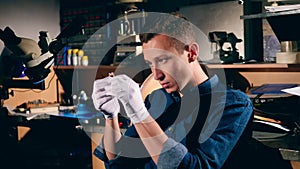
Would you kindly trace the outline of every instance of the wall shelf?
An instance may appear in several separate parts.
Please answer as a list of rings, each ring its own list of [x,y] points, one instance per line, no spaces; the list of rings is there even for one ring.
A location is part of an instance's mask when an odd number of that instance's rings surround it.
[[[238,71],[255,72],[300,72],[300,64],[296,64],[274,63],[256,63],[254,64],[206,64],[206,66],[210,69],[237,69]]]
[[[246,15],[239,17],[242,19],[262,19],[270,17],[279,16],[291,15],[296,14],[300,14],[300,9],[296,10],[285,11],[279,12],[269,12],[254,14]]]
[[[65,69],[69,70],[67,69],[75,70],[73,69],[80,70],[91,70],[91,69],[93,70],[102,69],[114,71],[116,68],[116,66],[105,66],[107,65],[99,66],[94,65],[88,66],[67,66],[61,65],[57,65],[53,67],[56,70],[61,70],[59,69],[65,70]]]
[[[296,25],[295,27],[295,23],[299,20],[300,16],[300,9],[296,10],[289,11],[275,12],[271,12],[256,14],[241,16],[242,19],[247,19],[245,20],[252,19],[267,19],[267,20],[279,41],[299,41],[300,39],[300,34]]]

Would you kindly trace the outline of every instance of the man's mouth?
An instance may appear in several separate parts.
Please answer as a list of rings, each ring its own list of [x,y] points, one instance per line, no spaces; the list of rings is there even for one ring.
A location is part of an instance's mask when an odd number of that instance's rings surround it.
[[[169,87],[169,83],[161,83],[161,86],[164,88],[168,88]]]

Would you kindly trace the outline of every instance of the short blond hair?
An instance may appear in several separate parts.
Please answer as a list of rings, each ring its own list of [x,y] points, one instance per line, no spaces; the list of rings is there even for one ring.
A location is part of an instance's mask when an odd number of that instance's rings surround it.
[[[169,37],[172,45],[177,49],[177,51],[181,53],[186,49],[187,45],[192,44],[190,43],[195,42],[195,34],[193,30],[192,25],[187,19],[186,17],[179,13],[173,13],[169,14],[165,14],[159,17],[153,19],[151,17],[146,20],[146,24],[145,24],[143,32],[146,32],[141,34],[140,35],[140,39],[142,43],[146,43],[154,37],[161,34],[165,35]]]

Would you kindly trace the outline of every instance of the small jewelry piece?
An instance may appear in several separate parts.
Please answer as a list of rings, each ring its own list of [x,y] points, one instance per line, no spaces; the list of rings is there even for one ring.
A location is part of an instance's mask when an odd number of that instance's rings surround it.
[[[114,72],[111,72],[109,73],[108,74],[109,77],[114,77],[114,75],[115,77]]]

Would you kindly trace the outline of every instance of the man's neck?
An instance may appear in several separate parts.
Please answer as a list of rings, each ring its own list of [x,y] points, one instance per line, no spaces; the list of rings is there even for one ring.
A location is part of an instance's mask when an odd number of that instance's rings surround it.
[[[204,71],[198,63],[193,63],[192,68],[192,73],[193,77],[190,82],[188,82],[184,88],[181,90],[177,92],[179,92],[182,97],[184,93],[189,91],[190,89],[195,87],[199,85],[208,80],[208,77]]]

